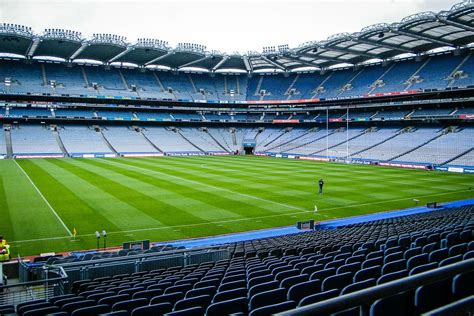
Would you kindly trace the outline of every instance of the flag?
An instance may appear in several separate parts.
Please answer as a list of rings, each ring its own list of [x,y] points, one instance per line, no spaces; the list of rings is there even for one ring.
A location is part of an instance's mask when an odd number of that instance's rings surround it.
[[[73,237],[75,238],[77,234],[76,228],[73,228]]]

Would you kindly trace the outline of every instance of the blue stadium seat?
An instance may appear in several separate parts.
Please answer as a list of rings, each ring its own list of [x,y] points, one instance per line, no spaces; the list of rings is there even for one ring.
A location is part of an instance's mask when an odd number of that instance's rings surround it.
[[[411,297],[406,293],[401,293],[393,296],[388,297],[380,299],[376,301],[371,305],[370,310],[370,316],[391,316],[408,315],[412,315],[413,311],[413,305],[411,302]]]
[[[202,307],[196,306],[198,307],[194,307],[187,309],[183,310],[175,311],[165,314],[165,316],[189,316],[202,315],[204,314],[204,310]]]
[[[407,263],[405,259],[402,259],[398,260],[387,263],[383,266],[382,267],[382,275],[386,275],[386,274],[402,270],[406,269]]]
[[[321,291],[326,291],[334,289],[342,290],[343,288],[352,283],[353,276],[353,272],[348,272],[344,273],[331,276],[328,277],[323,280],[321,288]]]
[[[342,289],[341,294],[342,295],[350,293],[363,289],[377,285],[376,284],[376,279],[372,278],[373,279],[369,279],[362,281],[353,283],[348,285]]]
[[[412,270],[415,267],[428,263],[428,255],[427,253],[423,253],[423,254],[416,255],[407,260],[406,267],[408,271]]]
[[[169,303],[173,305],[173,307],[176,302],[184,297],[184,293],[180,292],[174,292],[176,293],[165,294],[158,296],[155,297],[150,300],[149,304],[152,305],[164,303]]]
[[[231,300],[237,298],[243,297],[247,297],[247,289],[245,288],[239,288],[237,289],[229,290],[216,293],[213,299],[213,303],[217,303],[223,301]]]
[[[467,243],[462,243],[450,247],[449,250],[449,257],[452,257],[456,255],[463,255],[467,250]]]
[[[100,304],[92,306],[86,307],[85,307],[74,310],[71,314],[71,316],[93,316],[101,314],[110,312],[111,311],[111,307],[109,305],[105,304]]]
[[[172,304],[170,303],[161,303],[159,304],[149,305],[136,308],[132,311],[131,316],[149,316],[162,315],[168,313],[172,311]]]
[[[61,312],[61,309],[57,306],[50,306],[46,307],[40,307],[33,309],[29,309],[29,310],[22,313],[21,315],[24,316],[41,316],[50,314],[58,312]]]
[[[174,311],[184,310],[195,307],[200,307],[204,309],[210,304],[211,300],[212,299],[210,295],[200,295],[202,296],[198,296],[190,298],[186,298],[176,302],[174,306]]]
[[[457,256],[449,257],[443,260],[439,263],[439,267],[441,267],[455,263],[460,261],[464,258],[463,257],[462,255],[455,255]]]
[[[448,249],[446,248],[441,248],[443,249],[438,249],[433,251],[430,253],[429,254],[429,261],[430,263],[433,262],[439,263],[440,262],[444,259],[448,258]]]
[[[269,305],[252,310],[249,314],[249,316],[261,316],[274,315],[274,314],[290,310],[296,307],[296,306],[295,302],[291,301],[284,301],[286,302],[281,302],[276,304],[270,305]]]
[[[276,289],[275,289],[264,292],[261,292],[253,296],[249,299],[249,310],[253,310],[264,306],[271,305],[279,303],[286,301],[286,289],[280,288]]]
[[[453,298],[456,299],[460,299],[474,294],[474,271],[470,271],[465,273],[459,274],[454,277],[452,283],[452,290]]]
[[[299,274],[301,275],[291,276],[284,279],[280,282],[280,287],[288,289],[292,286],[299,283],[305,282],[309,280],[309,275],[305,274]]]
[[[380,276],[377,280],[377,285],[379,285],[385,283],[402,278],[407,276],[408,275],[408,271],[405,269],[406,270],[402,270],[390,273]]]
[[[297,305],[299,303],[301,299],[311,294],[318,293],[321,291],[321,281],[319,280],[311,280],[309,281],[293,285],[288,291],[287,296],[288,300],[294,301]]]
[[[336,273],[336,268],[330,268],[326,269],[314,272],[310,277],[310,280],[323,280],[329,276],[335,275]]]
[[[310,294],[307,296],[302,298],[298,305],[298,307],[306,306],[307,305],[320,302],[328,299],[333,298],[339,295],[339,290],[335,289],[331,290],[314,294]]]
[[[377,266],[370,267],[368,268],[362,269],[355,273],[354,278],[354,282],[358,282],[369,279],[373,278],[377,279],[380,277],[381,273],[381,266],[379,265]]]
[[[247,314],[248,310],[248,303],[247,298],[243,297],[240,297],[232,299],[223,301],[216,302],[212,304],[207,308],[206,313],[207,316],[211,316],[230,315],[236,313],[242,313]]]
[[[418,287],[415,293],[415,305],[416,313],[424,313],[449,303],[451,299],[451,291],[450,287],[451,281],[449,280],[442,281],[425,285]]]
[[[81,301],[73,302],[63,305],[61,309],[66,312],[69,313],[71,313],[76,310],[85,307],[89,307],[97,304],[96,303],[94,300],[83,300]]]
[[[413,268],[409,271],[409,276],[413,275],[430,270],[435,269],[439,266],[438,265],[436,262],[431,262],[433,263],[428,263],[417,266]]]
[[[148,300],[144,298],[140,298],[136,299],[127,300],[119,302],[118,302],[112,305],[112,311],[126,310],[126,311],[130,312],[134,309],[143,306],[148,305]]]
[[[255,285],[248,290],[248,297],[250,298],[255,295],[259,293],[275,289],[279,288],[279,282],[275,280],[273,281],[272,281]]]

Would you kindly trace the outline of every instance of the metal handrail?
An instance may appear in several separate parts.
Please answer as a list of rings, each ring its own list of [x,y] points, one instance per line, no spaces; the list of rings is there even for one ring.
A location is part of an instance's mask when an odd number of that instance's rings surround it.
[[[411,276],[372,287],[313,304],[280,313],[277,315],[288,316],[292,316],[315,315],[333,313],[362,305],[371,303],[378,299],[394,295],[398,293],[414,289],[420,286],[437,282],[454,276],[460,273],[466,272],[474,270],[474,259],[470,259],[455,263],[429,271],[427,271]]]

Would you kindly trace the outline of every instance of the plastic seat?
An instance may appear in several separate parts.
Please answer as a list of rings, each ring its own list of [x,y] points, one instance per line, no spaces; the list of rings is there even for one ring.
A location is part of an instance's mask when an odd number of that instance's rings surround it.
[[[464,254],[467,250],[467,243],[462,243],[453,246],[449,248],[449,257],[452,257],[457,255]]]
[[[288,291],[287,296],[288,300],[291,300],[298,304],[302,298],[315,293],[319,293],[321,290],[321,281],[319,280],[311,280],[309,281],[293,285]]]
[[[248,302],[246,297],[240,297],[228,300],[216,302],[210,305],[209,306],[206,311],[206,316],[213,316],[228,315],[236,313],[242,313],[247,314],[248,310]]]
[[[173,307],[176,302],[184,297],[184,293],[180,292],[176,292],[176,293],[165,294],[152,298],[149,303],[151,305],[165,303],[169,303],[173,305]]]
[[[415,247],[417,248],[412,248],[405,251],[404,256],[405,260],[409,260],[412,257],[421,254],[422,248],[420,247]]]
[[[115,303],[123,301],[128,300],[130,299],[130,295],[126,294],[122,294],[120,295],[116,295],[103,298],[98,301],[98,304],[106,304],[110,306],[113,306]]]
[[[361,268],[362,266],[362,270],[363,269],[375,266],[382,266],[383,264],[383,257],[378,257],[374,258],[368,259],[367,260],[363,262]]]
[[[136,308],[132,311],[131,316],[149,316],[162,315],[168,313],[172,311],[172,304],[170,303],[161,303],[159,304],[149,305]]]
[[[253,310],[257,308],[269,305],[271,305],[279,303],[286,301],[286,289],[280,288],[276,289],[275,289],[264,292],[259,293],[251,297],[249,301],[249,310]]]
[[[411,301],[411,296],[406,293],[401,293],[393,296],[388,297],[377,300],[371,305],[370,310],[370,316],[389,316],[412,315],[413,313],[413,309]]]
[[[284,279],[280,282],[280,287],[282,287],[288,289],[292,286],[299,283],[305,282],[309,280],[309,275],[305,274],[301,274],[299,275],[288,277]]]
[[[354,282],[357,282],[365,280],[372,278],[378,279],[380,277],[381,273],[381,266],[375,266],[363,269],[362,269],[356,272],[354,276]]]
[[[408,275],[408,271],[406,270],[401,270],[399,271],[398,271],[386,274],[379,277],[377,281],[377,285],[379,285],[385,283],[402,278],[407,276]]]
[[[409,272],[411,270],[415,267],[428,263],[428,259],[429,257],[427,253],[423,253],[423,254],[416,255],[407,260],[406,267]]]
[[[174,311],[184,310],[195,307],[200,307],[204,309],[206,307],[210,304],[211,300],[211,296],[209,295],[200,295],[202,296],[198,296],[190,298],[186,298],[176,302],[174,306]]]
[[[401,251],[393,253],[392,253],[384,257],[384,264],[402,259],[403,259],[403,252]]]
[[[409,271],[409,276],[413,275],[430,270],[435,269],[438,267],[438,264],[434,262],[433,263],[429,263],[421,265],[418,266],[413,268]]]
[[[451,299],[450,280],[446,280],[438,282],[421,286],[416,289],[415,294],[415,307],[416,313],[424,313],[449,303]]]
[[[72,312],[71,316],[94,316],[110,312],[111,308],[109,305],[105,304],[101,304],[97,305],[91,306],[77,309]]]
[[[343,288],[351,283],[352,283],[353,275],[350,271],[345,273],[339,274],[327,277],[327,278],[323,280],[321,288],[321,291],[326,291],[334,289],[342,290]]]
[[[439,263],[439,267],[441,267],[455,263],[461,261],[463,259],[462,255],[455,255],[457,256],[449,257],[443,260]]]
[[[262,307],[252,310],[249,314],[249,316],[262,316],[273,315],[282,312],[290,310],[296,307],[296,306],[295,302],[291,301],[284,301],[286,302],[282,302],[275,304]]]
[[[152,299],[154,297],[163,294],[163,291],[160,289],[157,289],[153,290],[149,290],[141,291],[134,293],[132,297],[133,299],[144,298],[148,300],[148,301]]]
[[[205,310],[201,307],[197,306],[198,307],[194,307],[187,309],[183,310],[175,311],[165,314],[165,316],[190,316],[203,315]]]
[[[383,266],[382,267],[382,275],[406,269],[407,263],[405,259],[401,259],[399,260],[393,261],[388,263]]]
[[[467,272],[460,274],[456,275],[453,279],[452,284],[452,289],[453,297],[454,299],[458,299],[466,297],[474,294],[474,271],[469,271],[471,272]]]
[[[269,282],[258,284],[252,287],[248,290],[248,297],[250,298],[256,294],[267,291],[279,288],[279,282],[275,280]]]
[[[315,280],[320,279],[318,280],[323,280],[329,276],[335,275],[336,273],[336,268],[329,268],[327,269],[321,270],[313,273],[310,277],[310,280]]]
[[[447,248],[441,248],[443,249],[439,249],[435,250],[430,253],[429,254],[429,261],[430,263],[433,262],[439,263],[440,262],[444,259],[448,258],[448,252],[449,252]]]
[[[249,279],[247,283],[249,288],[250,288],[256,285],[269,282],[274,280],[274,276],[271,274],[266,274],[268,275],[264,275]]]
[[[126,310],[126,311],[130,312],[134,309],[143,306],[148,305],[148,300],[145,298],[137,298],[139,299],[135,299],[127,300],[115,303],[112,307],[112,311]]]
[[[63,305],[61,309],[66,312],[69,313],[71,313],[76,310],[85,307],[89,307],[97,304],[96,303],[94,300],[83,300],[81,301],[73,302]]]
[[[208,286],[210,287],[206,287],[197,289],[192,289],[187,292],[186,291],[185,298],[189,298],[198,296],[203,295],[209,295],[212,297],[216,293],[217,289],[215,286]]]
[[[58,312],[61,312],[61,310],[58,306],[50,305],[51,306],[34,309],[29,310],[23,313],[22,316],[41,316],[51,314]]]
[[[218,291],[218,292],[225,291],[238,288],[247,287],[247,281],[245,280],[241,280],[243,281],[238,281],[222,284],[219,286]]]
[[[288,277],[296,276],[300,274],[300,271],[296,269],[292,269],[292,270],[283,271],[276,274],[275,277],[275,281],[276,279],[279,283],[280,282],[284,279]]]
[[[339,294],[339,290],[335,289],[331,290],[314,294],[311,294],[301,299],[298,305],[298,307],[304,306],[315,303],[332,298],[337,297]]]
[[[376,284],[376,279],[372,278],[372,279],[363,280],[363,281],[353,283],[348,285],[342,289],[340,294],[342,295],[350,293],[363,289],[377,285]]]

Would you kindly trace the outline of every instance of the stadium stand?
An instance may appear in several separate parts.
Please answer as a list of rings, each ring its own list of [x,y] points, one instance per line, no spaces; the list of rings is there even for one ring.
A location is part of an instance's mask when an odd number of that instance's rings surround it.
[[[194,315],[217,315],[239,313],[254,315],[267,315],[271,312],[282,312],[294,309],[291,313],[298,312],[298,308],[354,292],[361,293],[368,290],[383,293],[381,286],[391,281],[404,281],[411,276],[440,270],[464,259],[472,265],[473,244],[474,210],[473,206],[464,206],[334,227],[321,227],[313,231],[234,243],[224,244],[232,256],[228,259],[121,274],[112,269],[102,270],[105,274],[92,279],[86,279],[73,282],[69,292],[46,300],[18,304],[15,311],[20,315],[40,315],[54,311],[82,315],[123,311],[128,315],[154,315],[158,312],[181,314],[191,307]],[[395,313],[420,314],[459,300],[473,294],[473,289],[469,285],[472,279],[472,272],[455,274],[446,280],[447,286],[437,287],[437,283],[420,285],[413,291],[403,291],[404,304],[397,304],[391,296],[370,302],[371,315],[385,315],[387,305]],[[67,269],[68,265],[100,259],[89,253],[87,261],[74,257],[52,260],[50,262]],[[167,246],[152,250],[156,253],[173,250]],[[15,310],[14,305],[0,307],[5,310]],[[440,299],[432,300],[439,295]]]
[[[49,126],[41,125],[13,125],[11,132],[11,137],[13,149],[13,153],[16,155],[23,154],[63,154]]]

